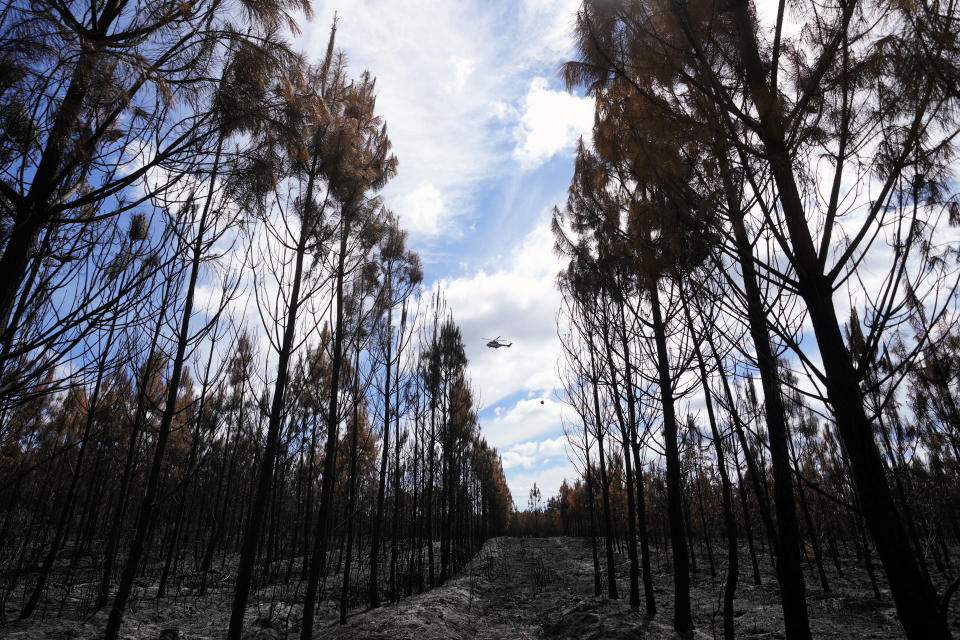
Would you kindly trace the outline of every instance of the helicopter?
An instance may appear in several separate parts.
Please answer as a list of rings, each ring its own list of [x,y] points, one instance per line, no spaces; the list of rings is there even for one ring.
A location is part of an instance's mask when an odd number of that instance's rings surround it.
[[[497,349],[501,347],[508,347],[508,348],[512,346],[512,342],[509,343],[501,340],[501,336],[497,336],[496,338],[489,340],[486,344],[487,347]]]

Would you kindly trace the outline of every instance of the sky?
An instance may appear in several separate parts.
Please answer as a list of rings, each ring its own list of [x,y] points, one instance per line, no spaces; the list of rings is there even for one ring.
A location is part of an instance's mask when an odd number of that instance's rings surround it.
[[[499,452],[517,508],[523,509],[535,481],[545,497],[555,494],[563,479],[579,475],[568,455],[562,423],[573,418],[562,402],[557,371],[560,351],[555,322],[561,299],[554,282],[562,264],[554,252],[549,223],[552,209],[565,203],[578,137],[589,140],[595,105],[579,91],[566,92],[559,74],[562,63],[575,57],[571,29],[580,0],[352,0],[345,2],[313,0],[314,18],[303,26],[296,46],[316,61],[325,53],[334,10],[338,16],[337,47],[346,52],[352,74],[368,70],[377,78],[378,111],[384,118],[399,161],[399,174],[381,194],[409,233],[409,244],[423,258],[426,290],[442,289],[463,336],[483,434]],[[866,280],[845,282],[834,298],[839,318],[847,318],[851,308],[864,309],[866,292],[880,290],[891,246],[873,246],[859,270]],[[848,210],[839,225],[849,234],[862,223],[874,178],[846,170],[842,189]],[[777,18],[777,1],[754,1],[761,33],[771,34]],[[803,318],[799,342],[813,366],[821,360]],[[784,34],[796,38],[804,25],[789,11],[784,21]],[[683,412],[698,409],[703,398],[698,394],[681,402]],[[514,346],[490,350],[485,343],[498,335]],[[948,231],[947,243],[960,231]]]
[[[588,139],[593,120],[593,100],[564,90],[558,68],[573,55],[570,31],[578,0],[523,0],[452,2],[445,0],[352,0],[348,3],[313,2],[314,20],[302,24],[297,46],[316,61],[324,55],[334,10],[339,17],[336,45],[345,52],[353,75],[369,70],[377,79],[377,109],[386,122],[399,164],[399,174],[381,194],[409,233],[409,245],[421,255],[427,289],[442,288],[464,340],[469,361],[468,369],[480,406],[481,433],[501,454],[507,480],[518,508],[522,508],[535,481],[545,497],[557,492],[564,477],[573,479],[577,473],[568,458],[561,420],[564,408],[557,395],[559,345],[555,317],[561,300],[554,281],[562,263],[554,254],[549,222],[554,205],[563,206],[572,174],[575,145],[580,135]],[[513,342],[512,348],[488,349],[484,343],[498,336]]]

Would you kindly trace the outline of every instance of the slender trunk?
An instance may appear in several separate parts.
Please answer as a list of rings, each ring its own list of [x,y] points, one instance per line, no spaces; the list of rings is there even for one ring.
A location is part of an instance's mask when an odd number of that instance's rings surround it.
[[[757,368],[760,373],[773,471],[777,542],[775,549],[777,561],[777,574],[780,586],[787,640],[807,640],[811,638],[806,602],[804,579],[800,562],[800,542],[789,457],[786,418],[780,387],[776,358],[770,346],[769,335],[750,242],[745,227],[743,213],[740,208],[724,157],[722,169],[728,204],[747,301],[748,324],[756,352]]]
[[[694,539],[693,528],[691,524],[690,508],[689,499],[687,495],[686,488],[683,483],[683,477],[681,477],[681,492],[685,529],[687,534],[686,539],[688,548],[690,563],[690,569],[692,573],[698,573],[696,554],[696,550],[694,546]]]
[[[206,595],[207,579],[217,547],[224,538],[230,507],[236,463],[240,441],[240,420],[243,413],[243,396],[241,395],[239,409],[237,415],[237,426],[232,448],[228,456],[226,448],[229,444],[229,430],[227,440],[224,445],[224,462],[223,466],[227,467],[225,482],[223,478],[224,474],[222,467],[218,484],[218,494],[220,490],[222,481],[224,495],[216,523],[211,532],[201,564],[200,572],[201,576],[199,591],[200,596]]]
[[[755,586],[761,586],[761,577],[759,569],[759,565],[753,539],[752,527],[750,513],[748,506],[747,494],[739,464],[739,462],[736,458],[736,448],[734,447],[735,464],[737,472],[738,484],[738,491],[744,516],[744,525],[747,536],[748,548],[750,554],[753,576],[753,581]]]
[[[151,528],[150,524],[154,517],[159,496],[160,479],[165,451],[176,409],[189,335],[189,330],[199,269],[204,251],[204,235],[212,200],[212,183],[216,177],[215,172],[200,219],[197,234],[194,243],[188,287],[186,293],[181,324],[177,338],[177,349],[167,390],[166,402],[159,426],[153,459],[144,496],[138,518],[134,537],[108,619],[104,640],[117,640],[124,613]]]
[[[392,307],[388,304],[386,332],[387,330],[384,399],[384,409],[382,454],[380,467],[376,508],[372,529],[372,537],[370,557],[370,571],[369,596],[371,608],[376,608],[380,605],[378,580],[379,564],[379,557],[385,497],[385,488],[390,442],[390,416],[392,357]],[[392,281],[389,270],[386,277],[388,283]]]
[[[733,505],[732,488],[726,466],[723,441],[717,424],[705,361],[700,346],[700,340],[694,335],[693,344],[715,451],[717,456],[717,467],[721,480],[722,504],[728,547],[727,575],[723,598],[723,612],[724,638],[728,640],[735,638],[734,617],[734,601],[739,572],[738,537]],[[684,299],[684,311],[687,323],[693,331],[693,325],[688,304]]]
[[[189,456],[188,464],[183,479],[180,497],[175,518],[175,524],[171,537],[171,543],[165,561],[158,586],[157,595],[158,599],[164,597],[174,557],[178,549],[178,541],[183,524],[185,507],[189,498],[189,493],[200,441],[203,412],[207,399],[209,378],[214,350],[212,344],[208,356],[203,387],[196,416],[194,417],[195,425]]]
[[[143,372],[138,386],[134,416],[130,429],[125,462],[121,479],[117,505],[107,542],[104,557],[104,566],[99,588],[97,603],[97,609],[105,607],[108,601],[113,567],[118,549],[123,522],[126,514],[128,498],[135,462],[139,438],[146,418],[147,404],[147,392],[153,372],[154,363],[157,356],[157,344],[162,326],[164,326],[165,314],[160,312],[151,339]],[[161,305],[165,308],[169,289],[165,289]]]
[[[640,546],[642,574],[644,584],[645,610],[647,616],[652,617],[656,615],[656,604],[652,576],[652,570],[649,546],[649,535],[647,525],[647,518],[645,488],[639,442],[635,435],[632,444],[636,484],[638,525]]]
[[[614,364],[608,326],[605,320],[602,326],[602,335],[604,343],[607,363],[611,378],[611,394],[620,430],[625,469],[624,489],[627,495],[628,527],[627,526],[628,543],[627,548],[630,567],[630,590],[629,601],[632,606],[639,606],[640,601],[639,590],[639,565],[637,553],[636,533],[635,529],[636,516],[632,468],[629,442],[630,438],[629,432],[633,432],[632,425],[627,424],[620,401],[620,393],[616,373],[617,369]],[[631,415],[629,420],[633,420],[633,404],[632,397],[628,400],[628,409]]]
[[[884,446],[890,459],[889,469],[894,481],[894,488],[905,517],[908,533],[913,544],[913,549],[917,556],[919,566],[926,579],[930,579],[923,554],[923,547],[920,536],[916,527],[916,519],[913,514],[901,474],[901,470],[907,466],[902,458],[898,460],[895,456],[887,429],[880,418],[882,414],[878,413],[878,418],[880,422],[878,431],[880,432]]]
[[[434,534],[434,520],[433,503],[435,468],[435,418],[436,402],[431,392],[431,421],[428,458],[427,497],[427,508],[426,512],[428,557],[429,587],[433,588],[436,584],[435,577],[435,565],[433,540]]]
[[[594,573],[594,592],[596,596],[600,596],[602,592],[601,568],[596,534],[597,528],[595,509],[595,496],[593,486],[592,468],[591,468],[589,451],[590,447],[587,435],[588,431],[587,420],[584,421],[585,438],[586,480],[590,521],[590,535],[592,558]]]
[[[621,315],[620,339],[624,360],[624,386],[626,390],[630,446],[630,450],[624,452],[626,457],[633,453],[633,467],[636,483],[636,497],[635,501],[639,536],[642,576],[644,588],[646,615],[652,617],[656,612],[646,520],[646,511],[643,474],[637,425],[636,402],[633,379],[633,369],[622,306]]]
[[[428,473],[426,491],[426,510],[428,557],[429,587],[433,588],[435,584],[434,551],[433,544],[434,526],[433,501],[435,470],[435,441],[437,393],[438,389],[438,380],[433,379],[434,366],[432,362],[428,365],[431,377],[430,400],[430,431],[428,461]],[[439,309],[437,297],[433,303],[435,304],[432,341],[431,342],[431,349],[438,349],[437,334]]]
[[[608,598],[613,599],[618,599],[613,546],[613,531],[611,519],[611,511],[609,495],[609,485],[606,472],[606,466],[603,439],[605,428],[602,422],[599,401],[599,381],[595,361],[593,339],[588,337],[588,346],[590,350],[591,366],[591,383],[593,398],[596,434],[597,436],[601,491],[603,512],[608,584]]]
[[[311,234],[310,223],[311,218],[308,214],[302,222],[297,245],[293,281],[287,308],[283,339],[277,360],[277,377],[274,387],[268,424],[267,440],[261,459],[259,474],[242,544],[231,614],[227,636],[228,640],[240,640],[264,518],[267,514],[269,495],[273,484],[275,462],[279,448],[280,433],[284,410],[284,397],[288,379],[289,362],[295,342],[296,324],[300,303],[300,294],[307,243]],[[312,204],[314,177],[311,172],[306,191],[306,202]]]
[[[451,506],[452,500],[452,469],[454,453],[452,443],[452,428],[450,395],[451,391],[448,378],[444,376],[443,387],[444,391],[442,398],[443,404],[441,434],[441,470],[442,482],[441,505],[441,562],[440,583],[444,583],[450,575],[450,543],[452,512]]]
[[[862,547],[862,554],[861,558],[869,578],[874,596],[877,601],[882,601],[882,596],[878,584],[872,560],[872,557],[869,545],[869,540],[863,525],[863,518],[858,514],[854,514],[854,518],[856,522],[857,535]]]
[[[745,428],[741,418],[735,409],[735,402],[727,379],[722,367],[722,362],[711,337],[707,333],[706,338],[711,350],[714,360],[718,366],[717,370],[729,409],[728,414],[732,422],[743,453],[748,473],[757,500],[759,513],[767,538],[760,537],[761,549],[766,539],[772,550],[776,547],[776,534],[771,514],[766,486],[763,480],[762,475],[750,450],[746,439]],[[742,476],[738,476],[742,492],[744,487]],[[746,498],[745,493],[742,498],[746,505]],[[771,556],[776,555],[772,551]],[[738,474],[740,473],[738,464]]]
[[[117,319],[114,315],[100,360],[93,392],[89,400],[79,449],[61,513],[56,525],[55,534],[49,550],[43,561],[34,589],[18,616],[21,620],[29,618],[41,598],[51,571],[62,544],[67,534],[68,525],[73,513],[75,499],[81,476],[85,455],[89,445],[93,423],[95,419],[104,376],[106,372],[106,360],[112,345]]]
[[[716,570],[712,547],[712,542],[706,520],[706,511],[703,499],[702,482],[703,479],[702,468],[698,463],[693,470],[695,474],[694,478],[698,505],[698,513],[701,527],[703,544],[705,547],[709,565],[711,578],[716,578]],[[698,448],[700,438],[698,433],[697,437],[698,443]]]
[[[814,559],[822,589],[824,594],[831,594],[830,586],[824,569],[820,542],[818,532],[813,521],[802,485],[797,488],[801,510],[810,539],[814,554]],[[793,455],[795,469],[800,469],[799,461],[796,454],[795,448],[791,440],[791,451]]]
[[[339,422],[339,411],[338,402],[343,353],[344,313],[343,309],[345,269],[347,242],[350,230],[349,212],[345,210],[341,215],[341,233],[335,283],[336,288],[335,299],[336,305],[331,378],[327,419],[328,430],[319,508],[316,521],[314,551],[312,555],[305,598],[300,636],[302,640],[308,640],[312,638],[314,616],[318,593],[320,570],[324,566],[327,549],[327,532],[329,515],[332,511],[333,492],[336,470],[335,464]]]
[[[314,476],[314,465],[316,457],[317,441],[317,423],[320,409],[316,409],[313,414],[311,422],[311,435],[307,473],[305,507],[302,527],[303,543],[303,563],[301,569],[301,580],[307,579],[310,556],[310,540],[311,516],[313,512]]]
[[[650,294],[653,325],[656,347],[661,403],[663,414],[663,435],[665,452],[668,513],[674,573],[674,630],[682,634],[693,629],[690,601],[689,559],[687,553],[684,527],[682,487],[672,381],[666,341],[666,336],[658,292],[658,284],[655,280],[648,288]]]
[[[421,497],[419,492],[420,458],[421,409],[420,402],[421,395],[419,387],[416,391],[416,403],[414,410],[413,438],[414,438],[412,465],[412,488],[413,494],[411,512],[410,550],[408,564],[407,595],[411,595],[413,591],[414,571],[415,563],[420,546],[420,535],[422,524],[422,507],[420,503]],[[422,585],[422,566],[418,566],[418,574],[421,578],[420,582]]]
[[[397,566],[399,551],[399,534],[402,499],[401,489],[400,446],[401,442],[400,433],[400,358],[406,318],[406,303],[404,303],[401,320],[396,361],[395,384],[396,400],[394,404],[394,433],[395,437],[394,458],[394,505],[391,532],[390,592],[392,601],[396,601],[398,597],[398,592],[396,584]],[[385,429],[389,429],[389,424],[385,422]]]
[[[359,352],[356,358],[354,374],[353,405],[353,427],[351,436],[350,464],[348,483],[348,494],[346,550],[346,557],[342,581],[339,622],[346,625],[349,602],[350,576],[353,544],[357,479],[359,415],[360,398],[359,393]]]

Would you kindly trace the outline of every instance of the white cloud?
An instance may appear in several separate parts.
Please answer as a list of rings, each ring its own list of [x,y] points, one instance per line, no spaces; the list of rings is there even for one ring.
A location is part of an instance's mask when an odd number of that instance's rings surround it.
[[[459,56],[453,56],[449,59],[452,66],[452,81],[446,86],[449,93],[459,93],[463,91],[476,65],[476,60],[472,58],[467,58]]]
[[[525,169],[536,168],[557,154],[571,152],[580,136],[589,137],[592,128],[594,115],[594,101],[590,98],[582,98],[560,90],[551,90],[546,78],[534,78],[523,101],[522,115],[514,134],[517,144],[514,150],[514,156]]]
[[[539,447],[539,443],[531,441],[514,445],[509,450],[523,455],[532,456],[536,453]]]
[[[442,195],[439,189],[432,184],[424,184],[398,198],[397,211],[404,227],[413,234],[420,234],[428,236],[438,235],[442,231],[442,227],[447,218],[447,212]]]
[[[548,436],[555,436],[561,428],[561,412],[564,406],[546,397],[542,400],[520,400],[514,406],[493,419],[481,421],[482,432],[489,443],[502,451],[511,451],[522,456],[531,456],[535,454],[556,455],[557,446],[552,439],[544,452],[540,452],[538,443],[531,440]]]
[[[561,436],[551,440],[546,440],[539,443],[538,452],[543,455],[566,455],[567,451],[567,440],[565,436]]]
[[[567,440],[565,436],[560,436],[556,438],[539,441],[530,441],[514,444],[504,451],[503,455],[511,454],[521,459],[539,460],[544,463],[548,463],[546,456],[567,456]]]
[[[550,391],[558,386],[555,368],[561,350],[556,334],[555,315],[560,303],[560,295],[554,282],[561,265],[560,260],[552,253],[553,237],[545,221],[533,229],[515,249],[503,267],[491,272],[481,271],[470,277],[457,278],[439,283],[462,333],[470,363],[469,368],[473,383],[484,403],[489,407],[518,390]],[[499,335],[514,344],[511,348],[490,349],[485,346],[486,341]]]
[[[556,494],[563,480],[573,481],[578,475],[576,469],[567,456],[567,446],[566,437],[562,435],[556,438],[537,441],[529,441],[515,444],[501,452],[501,458],[508,480],[508,484],[515,502],[519,508],[525,507],[530,488],[536,483],[545,499]]]
[[[491,115],[498,120],[509,120],[516,119],[519,113],[515,107],[507,103],[500,101],[494,101],[489,106]]]
[[[529,469],[533,467],[536,461],[533,456],[526,455],[513,451],[506,451],[501,454],[502,465],[505,470],[509,470],[517,467],[521,467]]]

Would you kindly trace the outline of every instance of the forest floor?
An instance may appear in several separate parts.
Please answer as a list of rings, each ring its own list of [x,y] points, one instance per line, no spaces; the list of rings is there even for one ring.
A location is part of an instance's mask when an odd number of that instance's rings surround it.
[[[438,588],[374,610],[355,609],[344,626],[337,624],[337,609],[333,599],[320,607],[314,635],[315,639],[350,640],[544,639],[549,640],[644,638],[660,640],[678,638],[672,630],[672,575],[667,571],[666,560],[654,563],[654,583],[658,613],[650,619],[628,604],[628,563],[625,555],[617,554],[618,601],[593,595],[593,575],[590,545],[588,539],[564,538],[497,538],[488,541],[474,559],[457,575]],[[813,637],[834,639],[865,638],[885,640],[903,637],[888,591],[882,591],[883,601],[876,601],[863,568],[845,562],[843,578],[830,572],[831,592],[824,595],[815,576],[807,574],[808,606]],[[205,598],[146,598],[127,614],[120,637],[130,640],[157,640],[165,629],[175,630],[177,640],[223,639],[229,612],[229,584]],[[737,636],[752,639],[784,637],[777,584],[768,562],[761,558],[762,586],[753,585],[749,557],[744,548],[735,607]],[[298,637],[302,593],[275,585],[261,589],[248,613],[244,636],[248,640],[275,640]],[[7,640],[32,640],[36,638],[83,640],[101,637],[108,611],[104,610],[81,620],[48,615],[42,620],[16,621],[0,628],[0,636]],[[700,571],[692,575],[691,601],[696,630],[688,638],[722,638],[721,600],[723,567],[718,566],[718,578],[711,578],[706,558],[698,557]],[[954,612],[950,621],[955,636],[960,637],[960,617]]]
[[[332,626],[318,636],[339,640],[438,640],[450,638],[575,640],[643,638],[665,640],[679,637],[672,629],[672,574],[664,570],[653,573],[658,611],[653,619],[629,605],[628,563],[625,556],[617,555],[619,600],[593,596],[593,570],[589,540],[577,538],[499,538],[491,540],[463,572],[442,587],[404,601],[398,606],[354,614],[345,626]],[[843,580],[834,576],[830,595],[823,595],[808,576],[808,605],[813,637],[834,639],[869,638],[884,640],[904,637],[888,592],[881,603],[874,599],[864,570],[847,566]],[[748,557],[744,557],[735,605],[737,636],[743,638],[783,638],[782,612],[775,577],[767,570],[761,586],[754,586]],[[705,566],[692,577],[691,599],[696,630],[688,638],[722,638],[721,599],[723,580],[711,578]],[[960,628],[959,620],[954,621],[954,632]]]

